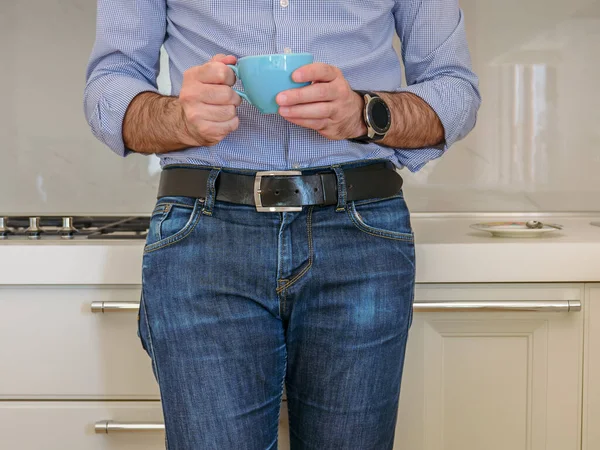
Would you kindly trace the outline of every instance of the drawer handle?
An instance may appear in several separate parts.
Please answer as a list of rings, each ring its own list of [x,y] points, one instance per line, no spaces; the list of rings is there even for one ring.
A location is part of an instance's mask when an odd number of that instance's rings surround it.
[[[94,428],[96,434],[106,434],[118,432],[155,432],[159,431],[164,432],[165,428],[164,423],[151,423],[135,422],[129,423],[112,421],[109,420],[103,421],[96,422]]]
[[[528,312],[572,312],[581,310],[581,302],[577,300],[570,300],[566,301],[491,301],[439,302],[424,302],[414,303],[413,312],[509,312],[513,311]]]
[[[581,302],[578,300],[567,300],[565,301],[482,301],[478,302],[474,301],[458,302],[449,301],[447,302],[415,302],[413,308],[414,312],[503,312],[517,311],[532,312],[570,312],[581,311]],[[137,312],[139,309],[139,302],[122,302],[101,301],[97,302],[92,302],[91,307],[92,312],[96,313],[117,312]]]
[[[139,310],[140,302],[128,302],[106,301],[95,301],[91,303],[91,312],[94,313],[119,312],[136,312]]]

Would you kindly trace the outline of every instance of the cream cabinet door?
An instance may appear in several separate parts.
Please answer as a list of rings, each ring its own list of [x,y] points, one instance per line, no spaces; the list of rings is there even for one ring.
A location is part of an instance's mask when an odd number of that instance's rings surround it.
[[[24,402],[9,401],[0,403],[0,448],[15,450],[164,450],[164,431],[134,431],[136,425],[138,429],[162,422],[162,415],[159,402]],[[100,428],[108,420],[113,421],[113,426],[126,423],[134,430],[106,433],[96,429],[96,424]]]
[[[152,372],[150,359],[142,348],[137,333],[137,309],[140,297],[140,286],[0,286],[0,347],[0,400],[13,399],[117,399],[138,400],[159,399],[158,386]],[[92,303],[105,304],[128,304],[134,307],[128,312],[92,313]]]
[[[415,314],[408,342],[394,450],[576,450],[580,448],[583,335],[583,311],[577,311],[583,300],[584,285],[423,285],[416,288],[415,303]],[[588,449],[600,448],[597,443]],[[477,307],[489,309],[474,311]],[[597,367],[600,374],[600,358]]]
[[[0,403],[0,449],[25,450],[164,450],[164,428],[161,409],[159,401],[139,402],[31,402],[7,401]],[[289,438],[287,424],[287,409],[284,401],[282,409],[279,437],[279,450],[289,450]]]
[[[583,450],[595,450],[600,449],[600,284],[591,284],[586,286],[586,301],[585,332],[584,371],[584,385],[583,426]]]
[[[128,402],[46,401],[42,402],[28,401],[2,401],[0,405],[0,449],[23,450],[164,450],[164,425],[160,403],[156,401],[138,402]],[[279,450],[289,450],[289,436],[287,422],[287,403],[283,402],[281,412],[279,434]]]

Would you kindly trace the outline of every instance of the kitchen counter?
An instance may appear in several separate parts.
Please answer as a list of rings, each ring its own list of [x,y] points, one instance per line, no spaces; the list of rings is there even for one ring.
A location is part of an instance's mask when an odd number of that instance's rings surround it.
[[[422,215],[414,218],[413,223],[417,245],[417,281],[421,283],[458,282],[578,282],[600,281],[600,227],[589,225],[593,221],[599,221],[600,217],[582,216],[535,216],[535,220],[563,224],[565,229],[532,238],[504,238],[494,237],[489,233],[471,229],[468,225],[479,222],[502,220],[530,220],[531,216],[496,216],[476,217],[454,216],[438,217]]]
[[[471,223],[500,220],[521,220],[528,215],[488,215],[484,216],[413,214],[413,226],[416,237],[417,269],[417,283],[563,282],[600,282],[600,227],[592,226],[589,222],[600,220],[600,216],[555,215],[548,217],[537,215],[535,219],[563,224],[565,229],[534,238],[499,238],[468,228]],[[0,284],[115,284],[140,284],[143,241],[137,240],[102,241],[75,241],[71,242],[0,240]]]

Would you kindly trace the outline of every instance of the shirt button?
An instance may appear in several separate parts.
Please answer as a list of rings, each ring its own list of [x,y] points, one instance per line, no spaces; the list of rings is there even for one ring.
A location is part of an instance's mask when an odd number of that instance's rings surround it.
[[[287,54],[293,53],[292,52],[292,51],[289,47],[285,47],[284,49],[284,53]]]
[[[284,8],[289,6],[289,0],[280,0],[280,3],[281,7],[285,7]]]
[[[295,169],[299,169],[301,166],[299,164],[295,163],[292,167]]]

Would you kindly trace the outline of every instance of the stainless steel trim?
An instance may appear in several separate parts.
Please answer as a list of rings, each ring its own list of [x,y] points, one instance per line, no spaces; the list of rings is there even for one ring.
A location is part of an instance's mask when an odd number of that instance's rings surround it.
[[[5,239],[7,236],[9,232],[7,225],[8,218],[6,217],[0,217],[0,239]]]
[[[30,239],[39,239],[42,231],[42,229],[39,224],[40,222],[40,217],[30,217],[29,220],[29,226],[26,231],[26,233]]]
[[[136,433],[141,432],[159,432],[164,431],[165,427],[163,423],[156,423],[134,422],[129,423],[127,422],[120,422],[108,420],[95,422],[94,429],[96,434],[106,434],[120,432],[132,432]]]
[[[453,301],[437,302],[415,302],[413,306],[414,312],[504,312],[517,311],[528,312],[572,312],[581,311],[581,301],[577,300],[564,300],[562,301],[467,301],[457,302]],[[139,302],[122,302],[100,301],[91,303],[91,312],[96,313],[119,312],[137,312],[139,309]]]
[[[458,302],[451,301],[445,302],[422,302],[414,303],[413,310],[415,312],[512,312],[573,312],[581,310],[581,302],[578,300],[568,300],[564,301],[482,301],[478,302],[474,301]]]
[[[136,312],[139,310],[140,302],[128,302],[106,301],[95,301],[91,303],[91,312],[94,313],[117,312]]]
[[[270,176],[295,176],[302,175],[302,171],[260,171],[255,173],[254,190],[254,197],[256,209],[259,212],[285,212],[302,211],[302,206],[286,207],[265,207],[262,205],[261,194],[261,182],[263,177]]]
[[[71,239],[74,237],[74,233],[78,230],[73,226],[73,218],[71,217],[63,217],[62,220],[62,226],[59,231],[59,233],[63,239]]]

